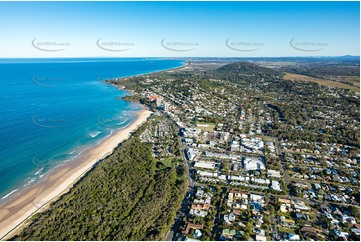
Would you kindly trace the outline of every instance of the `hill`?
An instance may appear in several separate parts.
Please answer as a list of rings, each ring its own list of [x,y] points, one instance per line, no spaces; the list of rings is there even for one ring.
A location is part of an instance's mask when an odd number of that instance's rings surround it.
[[[214,74],[218,75],[235,76],[256,76],[260,77],[273,76],[277,76],[281,74],[277,71],[269,68],[264,67],[248,62],[238,62],[234,63],[228,64],[219,68],[214,71]]]

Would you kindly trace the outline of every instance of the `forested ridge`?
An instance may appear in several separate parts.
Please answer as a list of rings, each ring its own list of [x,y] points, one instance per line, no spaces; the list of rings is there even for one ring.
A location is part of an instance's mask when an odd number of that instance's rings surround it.
[[[151,144],[141,142],[138,137],[139,129],[134,136],[126,141],[109,156],[102,161],[67,193],[58,200],[50,205],[49,209],[33,216],[28,225],[16,236],[11,240],[159,240],[164,238],[171,225],[182,200],[184,187],[183,174],[177,174],[175,167],[163,166],[159,167],[159,162],[152,157]]]

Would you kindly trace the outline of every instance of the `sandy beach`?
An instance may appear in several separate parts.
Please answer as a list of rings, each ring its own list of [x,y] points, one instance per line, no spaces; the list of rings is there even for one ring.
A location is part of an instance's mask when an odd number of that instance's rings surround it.
[[[125,128],[117,131],[108,138],[97,145],[86,150],[77,158],[52,171],[38,183],[22,191],[20,195],[17,196],[0,206],[0,239],[5,240],[11,237],[22,224],[32,215],[37,212],[44,210],[50,202],[55,200],[62,194],[69,190],[78,179],[80,178],[100,160],[110,154],[118,145],[120,143],[130,137],[131,133],[147,120],[151,113],[149,110],[143,110],[137,113],[137,118],[132,124]]]

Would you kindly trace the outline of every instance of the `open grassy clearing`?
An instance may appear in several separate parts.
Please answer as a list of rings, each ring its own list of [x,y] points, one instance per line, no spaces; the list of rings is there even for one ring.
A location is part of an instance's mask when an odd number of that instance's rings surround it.
[[[320,85],[321,85],[340,88],[347,89],[348,89],[352,91],[359,92],[360,88],[353,84],[354,85],[352,85],[336,81],[329,80],[311,77],[304,75],[290,73],[286,73],[283,77],[285,80],[298,81],[304,81],[317,83]]]

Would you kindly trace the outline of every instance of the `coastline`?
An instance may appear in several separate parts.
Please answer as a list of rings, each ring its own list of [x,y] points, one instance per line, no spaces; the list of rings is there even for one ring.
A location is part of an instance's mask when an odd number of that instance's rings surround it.
[[[113,152],[114,149],[122,142],[129,138],[136,129],[148,119],[152,112],[146,109],[138,111],[136,120],[128,126],[115,132],[96,146],[88,148],[78,157],[72,161],[52,171],[40,182],[31,186],[24,190],[17,196],[0,206],[0,240],[4,240],[11,237],[18,229],[22,227],[29,218],[36,213],[46,209],[50,203],[58,199],[61,195],[65,193],[78,181],[92,169],[94,165]]]
[[[182,64],[181,66],[176,67],[163,70],[153,71],[148,73],[144,73],[136,75],[122,77],[118,78],[114,78],[106,80],[103,81],[110,85],[111,85],[119,90],[127,91],[131,93],[133,96],[134,92],[135,91],[126,89],[122,86],[117,85],[111,82],[114,81],[121,80],[125,80],[129,78],[144,76],[152,74],[155,74],[165,72],[170,72],[183,69],[188,67],[188,62],[190,61],[185,60]]]

